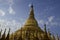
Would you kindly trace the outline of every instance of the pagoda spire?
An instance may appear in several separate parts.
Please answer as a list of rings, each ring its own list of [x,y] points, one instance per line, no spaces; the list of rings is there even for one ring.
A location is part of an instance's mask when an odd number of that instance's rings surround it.
[[[30,13],[29,18],[34,18],[34,13],[33,4],[31,4],[30,7]]]
[[[25,21],[25,26],[34,26],[35,27],[36,26],[37,28],[38,24],[34,16],[34,12],[33,5],[32,3],[30,6],[30,13],[28,18],[26,22]]]

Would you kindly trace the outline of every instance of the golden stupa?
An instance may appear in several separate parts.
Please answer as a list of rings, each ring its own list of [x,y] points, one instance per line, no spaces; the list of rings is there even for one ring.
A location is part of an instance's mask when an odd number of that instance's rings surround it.
[[[32,6],[31,4],[30,13],[30,14],[28,18],[22,28],[21,28],[11,35],[10,39],[13,40],[50,40],[48,36],[46,31],[46,27],[45,26],[45,31],[44,31],[39,27],[37,22],[34,16],[33,4]],[[13,39],[13,37],[14,37],[14,38]]]
[[[55,35],[54,37],[54,33],[53,36],[50,32],[50,30],[47,31],[46,28],[46,24],[44,24],[44,30],[41,29],[38,24],[34,16],[33,4],[32,6],[31,4],[30,13],[30,14],[24,25],[19,29],[13,33],[11,35],[10,32],[10,28],[7,35],[5,34],[6,30],[6,28],[3,34],[2,33],[2,29],[0,32],[0,40],[60,40],[59,36],[57,34],[57,39]]]

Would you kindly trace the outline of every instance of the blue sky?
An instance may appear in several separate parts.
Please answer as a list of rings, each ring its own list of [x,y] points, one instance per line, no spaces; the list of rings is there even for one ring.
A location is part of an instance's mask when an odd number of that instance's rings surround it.
[[[34,6],[34,11],[35,17],[39,25],[43,30],[44,28],[44,23],[48,24],[47,25],[47,30],[49,28],[52,34],[56,34],[54,35],[59,34],[60,36],[60,31],[59,33],[60,27],[60,0],[0,0],[0,29],[4,30],[6,28],[8,32],[8,28],[11,28],[11,32],[13,32],[20,28],[22,25],[23,27],[23,25],[28,17],[29,16],[30,8],[29,6],[32,2]]]

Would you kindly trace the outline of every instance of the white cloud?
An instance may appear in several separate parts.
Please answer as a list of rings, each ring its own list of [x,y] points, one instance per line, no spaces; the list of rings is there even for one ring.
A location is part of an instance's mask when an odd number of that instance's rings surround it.
[[[4,5],[6,4],[13,5],[14,4],[13,0],[0,0],[0,3]]]
[[[54,17],[55,16],[50,16],[49,18],[48,16],[48,21],[51,22],[53,21]]]
[[[40,20],[38,23],[43,25],[44,24],[44,20]]]
[[[47,24],[53,26],[58,26],[59,24],[56,20],[55,22],[55,18],[54,20],[55,16],[50,16],[49,18],[48,16],[48,21],[46,21]]]
[[[51,25],[57,26],[60,25],[56,22],[51,22]]]
[[[15,12],[13,8],[12,7],[13,3],[14,4],[13,0],[0,0],[0,4],[3,5],[8,5],[9,6],[8,10],[5,10],[9,12],[9,14],[15,14]]]
[[[9,14],[15,14],[15,12],[11,6],[10,6],[8,10],[9,12]]]
[[[50,24],[48,23],[50,22],[46,21],[46,25]]]
[[[7,0],[9,4],[9,9],[8,10],[9,14],[15,14],[15,12],[13,8],[12,7],[13,3],[14,4],[13,0]]]
[[[27,5],[30,7],[32,4]]]
[[[39,24],[44,25],[44,24],[52,26],[60,26],[60,22],[59,24],[56,20],[55,22],[55,18],[54,20],[55,16],[51,16],[47,18],[49,20],[45,20],[41,19],[42,20],[38,21]]]
[[[11,29],[11,33],[15,31],[21,27],[21,23],[20,23],[15,20],[9,20],[11,21],[8,20],[0,19],[0,30],[1,28],[4,32],[5,28],[7,29],[7,32],[10,27]]]
[[[5,14],[5,12],[4,11],[0,9],[0,16],[4,16]]]
[[[48,18],[48,22],[47,20],[48,24],[49,24],[53,26],[58,26],[59,25],[56,20],[55,22],[54,19],[55,16],[51,16],[49,17]]]

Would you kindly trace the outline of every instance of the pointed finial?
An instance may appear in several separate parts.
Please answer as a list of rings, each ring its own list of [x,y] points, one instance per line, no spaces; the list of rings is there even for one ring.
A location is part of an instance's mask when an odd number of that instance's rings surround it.
[[[33,8],[33,4],[29,4],[29,7]]]
[[[46,27],[46,24],[43,25]]]
[[[46,24],[44,24],[44,30],[46,33]]]
[[[9,34],[10,32],[10,27],[9,29]]]
[[[28,5],[30,6],[30,14],[29,18],[33,18],[34,20],[34,13],[33,4]]]
[[[31,4],[31,8],[33,8],[33,4]]]
[[[57,40],[59,40],[59,37],[57,33]]]
[[[6,33],[6,29],[5,27],[5,31]]]

